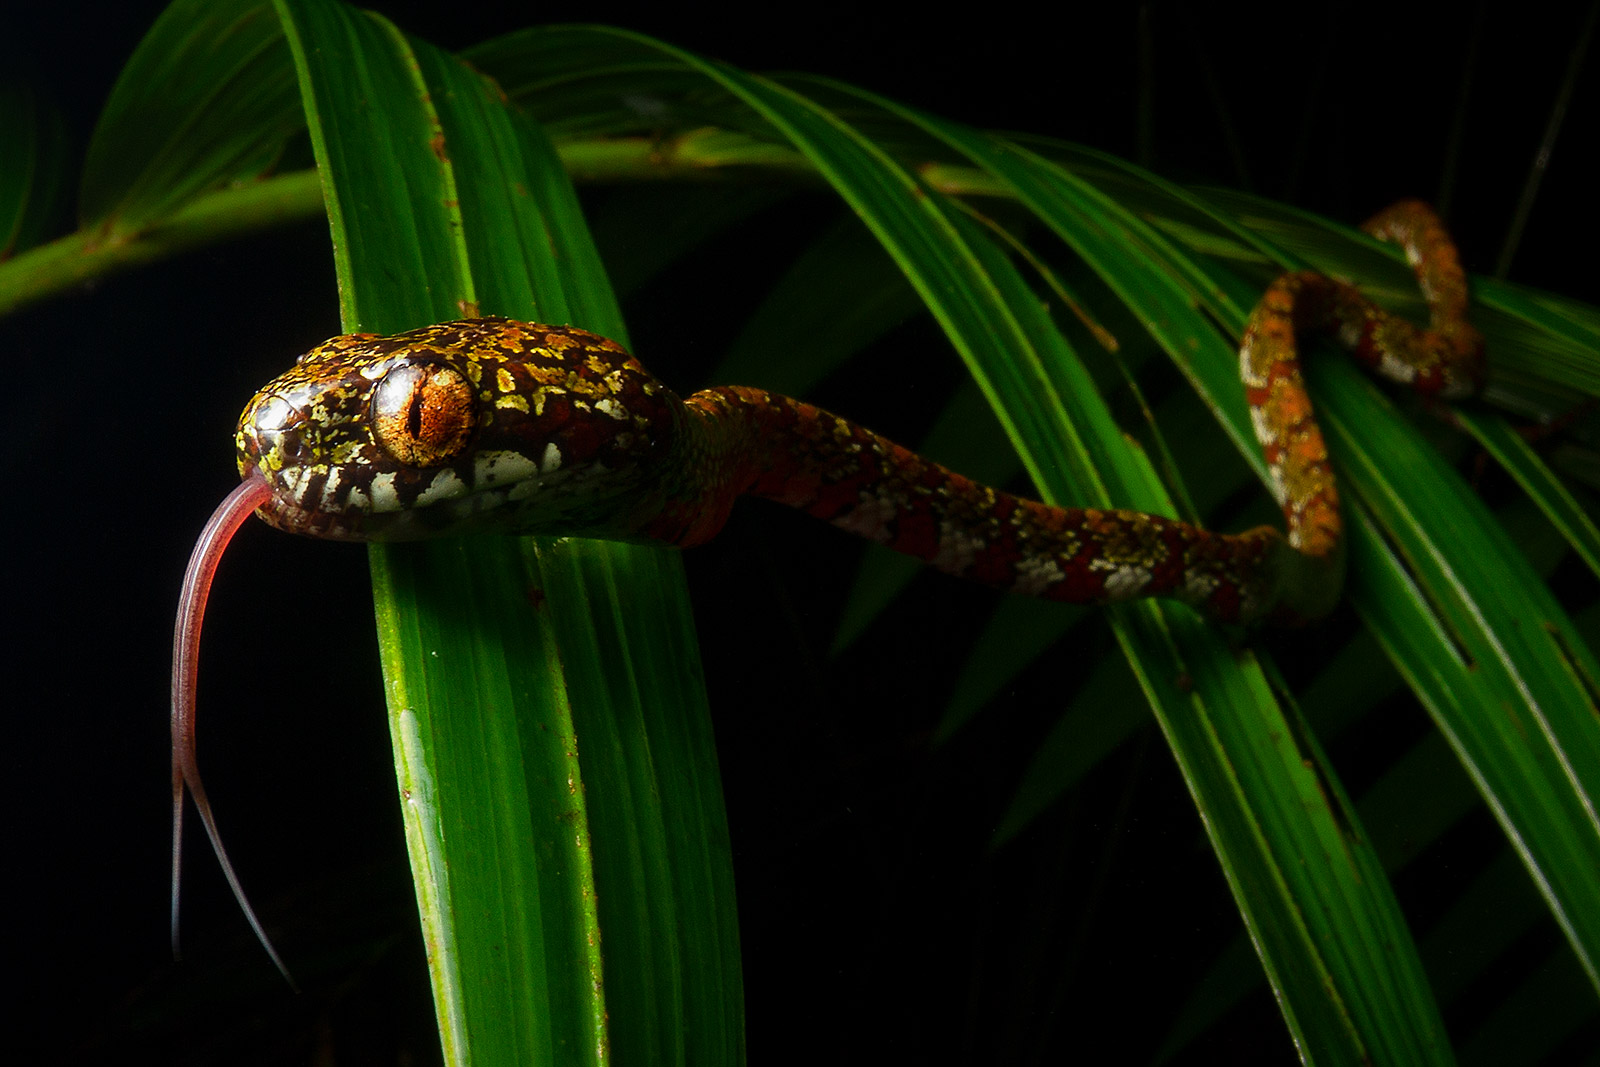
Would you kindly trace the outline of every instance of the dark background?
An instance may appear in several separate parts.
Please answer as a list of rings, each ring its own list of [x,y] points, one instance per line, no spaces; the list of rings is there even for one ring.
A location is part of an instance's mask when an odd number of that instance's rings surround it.
[[[437,1056],[393,789],[362,549],[288,539],[252,524],[235,544],[215,594],[201,676],[207,777],[241,875],[312,992],[293,998],[251,941],[197,835],[186,877],[186,964],[167,960],[167,683],[172,608],[193,535],[234,480],[230,439],[238,408],[257,385],[339,326],[325,227],[318,221],[103,280],[0,321],[0,348],[13,405],[3,425],[6,656],[12,969],[29,989],[18,1006],[23,1046],[45,1062],[370,1062],[430,1062]],[[925,579],[876,631],[871,653],[826,656],[856,546],[798,517],[744,508],[720,542],[688,557],[713,706],[748,708],[752,690],[771,702],[762,720],[718,718],[744,925],[750,1054],[761,1062],[798,1047],[842,1061],[886,1052],[917,1061],[1119,1047],[1132,1059],[1147,1056],[1180,996],[1238,931],[1237,916],[1159,736],[1149,730],[1020,845],[991,854],[984,843],[1020,768],[1005,758],[1018,732],[1040,734],[1053,711],[1051,666],[1039,667],[951,747],[927,744],[954,657],[993,604],[988,595]],[[1043,18],[1000,3],[941,19],[926,10],[475,3],[380,5],[402,28],[452,49],[534,21],[612,21],[751,69],[823,72],[970,124],[1055,135],[1142,161],[1167,178],[1247,188],[1352,222],[1405,195],[1442,202],[1473,271],[1493,270],[1582,21],[1581,13],[1532,18],[1530,5],[1465,6],[1457,17],[1330,4],[1189,14],[1177,5],[1104,5]],[[78,152],[119,68],[161,5],[22,2],[0,10],[0,73],[58,103]],[[1588,63],[1509,277],[1594,300],[1596,73]],[[636,352],[683,388],[718,357],[715,323],[734,333],[746,308],[735,305],[804,235],[778,231],[774,261],[726,258],[727,285],[648,285],[626,303]],[[1195,1052],[1193,1062],[1292,1062],[1293,1052],[1264,987]],[[1074,926],[1072,915],[1143,894],[1163,903],[1132,918],[1149,936],[1126,944],[1114,919]],[[687,315],[703,347],[663,369]],[[1012,917],[1034,923],[1050,893],[1062,896],[1056,925],[1010,928]],[[858,413],[915,429],[919,416],[884,409]],[[274,574],[270,599],[242,576]],[[890,345],[933,339],[915,326]]]

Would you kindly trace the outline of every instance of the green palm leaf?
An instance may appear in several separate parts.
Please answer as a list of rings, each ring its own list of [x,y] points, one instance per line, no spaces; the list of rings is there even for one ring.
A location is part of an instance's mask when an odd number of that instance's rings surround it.
[[[1415,310],[1414,282],[1392,253],[1349,230],[1260,199],[1177,186],[1078,146],[981,133],[832,81],[760,78],[638,35],[594,26],[532,30],[485,44],[469,54],[539,126],[468,68],[378,19],[326,0],[282,0],[276,5],[175,3],[130,64],[88,154],[83,232],[0,263],[0,310],[80,278],[321,208],[310,172],[273,174],[296,140],[290,77],[298,77],[339,267],[345,328],[389,331],[478,312],[576,322],[625,341],[621,317],[560,162],[575,176],[662,181],[721,172],[755,191],[746,197],[637,190],[635,203],[679,205],[678,227],[649,227],[623,272],[635,281],[676,262],[701,239],[796,189],[838,197],[848,213],[766,298],[729,365],[803,390],[921,306],[932,316],[1044,499],[1200,514],[1235,529],[1269,508],[1262,492],[1237,505],[1246,471],[1261,475],[1233,356],[1245,314],[1274,272],[1306,265],[1353,279],[1400,310]],[[1425,965],[1463,938],[1506,945],[1544,911],[1591,989],[1540,1033],[1553,1045],[1592,1015],[1600,974],[1600,724],[1594,655],[1543,579],[1567,546],[1592,570],[1600,555],[1589,490],[1548,465],[1495,415],[1475,409],[1460,420],[1527,494],[1493,514],[1392,400],[1340,359],[1314,360],[1313,383],[1351,504],[1351,598],[1362,628],[1302,693],[1309,728],[1274,666],[1177,608],[1148,604],[1098,613],[1015,602],[1000,605],[948,707],[924,709],[947,739],[971,729],[984,702],[1062,634],[1081,646],[1104,617],[1126,660],[1089,669],[1020,775],[996,841],[1014,840],[1155,710],[1249,934],[1220,956],[1169,1027],[1164,1055],[1200,1032],[1264,972],[1305,1062],[1451,1062],[1440,1009],[1461,991]],[[742,998],[727,835],[691,622],[676,554],[593,544],[481,540],[373,550],[372,563],[397,770],[444,1048],[450,1061],[731,1062],[742,1058]],[[1596,394],[1596,312],[1560,299],[1485,282],[1477,287],[1500,399]],[[1516,856],[1485,871],[1417,950],[1387,875],[1481,802]],[[1438,730],[1354,803],[1320,744],[1392,699],[1404,684]],[[1462,1038],[1467,1055],[1492,1058],[1536,1005],[1572,1005],[1571,976],[1556,966]],[[866,643],[909,579],[903,567],[861,597],[835,647]],[[1190,387],[1147,406],[1126,378],[1170,361]],[[1006,464],[946,428],[929,446],[1005,475]],[[1542,904],[1482,921],[1479,903],[1510,883]],[[851,316],[815,313],[856,293],[871,294]],[[1112,409],[1148,416],[1131,444]],[[1417,804],[1415,781],[1455,776]],[[670,353],[643,355],[671,381]],[[956,406],[949,425],[989,424]],[[1083,310],[1091,329],[1043,303]]]
[[[675,560],[618,546],[492,541],[374,548],[373,567],[396,756],[446,1058],[452,1062],[607,1061],[726,1061],[741,1049],[737,945],[725,829],[704,705],[697,675],[678,666],[698,659]],[[529,319],[592,322],[612,336],[626,336],[570,190],[540,133],[501,105],[490,85],[448,57],[406,39],[385,23],[334,3],[282,5],[328,197],[347,328],[389,331],[464,314],[501,313]],[[359,107],[362,100],[385,100],[381,114]]]

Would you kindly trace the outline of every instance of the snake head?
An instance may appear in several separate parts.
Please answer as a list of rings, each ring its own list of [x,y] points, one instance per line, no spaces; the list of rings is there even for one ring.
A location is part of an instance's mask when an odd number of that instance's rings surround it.
[[[301,357],[293,368],[259,390],[244,409],[235,441],[240,477],[262,476],[273,493],[256,514],[284,531],[340,540],[399,540],[480,531],[631,538],[637,535],[635,516],[647,513],[652,471],[669,449],[684,416],[681,402],[615,343],[580,329],[484,318],[432,326],[390,336],[354,334],[332,338]]]

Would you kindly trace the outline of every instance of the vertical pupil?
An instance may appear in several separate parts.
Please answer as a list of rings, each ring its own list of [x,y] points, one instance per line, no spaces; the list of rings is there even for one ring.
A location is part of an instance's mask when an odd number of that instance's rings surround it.
[[[374,388],[369,409],[373,439],[391,458],[411,466],[431,466],[440,464],[461,452],[476,425],[472,391],[463,375],[451,368],[404,365],[395,368]]]
[[[424,384],[413,392],[407,414],[407,432],[413,438],[420,438],[422,432],[426,385]]]

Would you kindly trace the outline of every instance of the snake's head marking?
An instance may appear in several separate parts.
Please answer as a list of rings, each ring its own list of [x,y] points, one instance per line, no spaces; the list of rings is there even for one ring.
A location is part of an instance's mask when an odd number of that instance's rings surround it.
[[[584,330],[478,318],[388,336],[365,334],[338,336],[313,349],[249,400],[235,436],[241,483],[216,510],[196,545],[186,572],[174,638],[171,715],[173,826],[171,924],[174,958],[177,954],[184,797],[191,794],[224,873],[256,935],[286,978],[290,977],[228,858],[199,772],[195,743],[195,705],[199,640],[210,584],[227,543],[252,512],[285,531],[346,540],[395,540],[482,530],[629,538],[648,536],[646,521],[662,510],[661,471],[685,418],[684,405],[616,344]]]
[[[490,531],[630,537],[636,535],[636,516],[646,514],[653,470],[670,447],[683,418],[681,402],[615,343],[585,331],[487,318],[448,323],[390,336],[357,334],[335,337],[311,350],[250,400],[241,418],[236,443],[241,477],[259,473],[272,489],[271,501],[257,512],[269,524],[290,532],[343,540],[403,540],[457,532]]]

